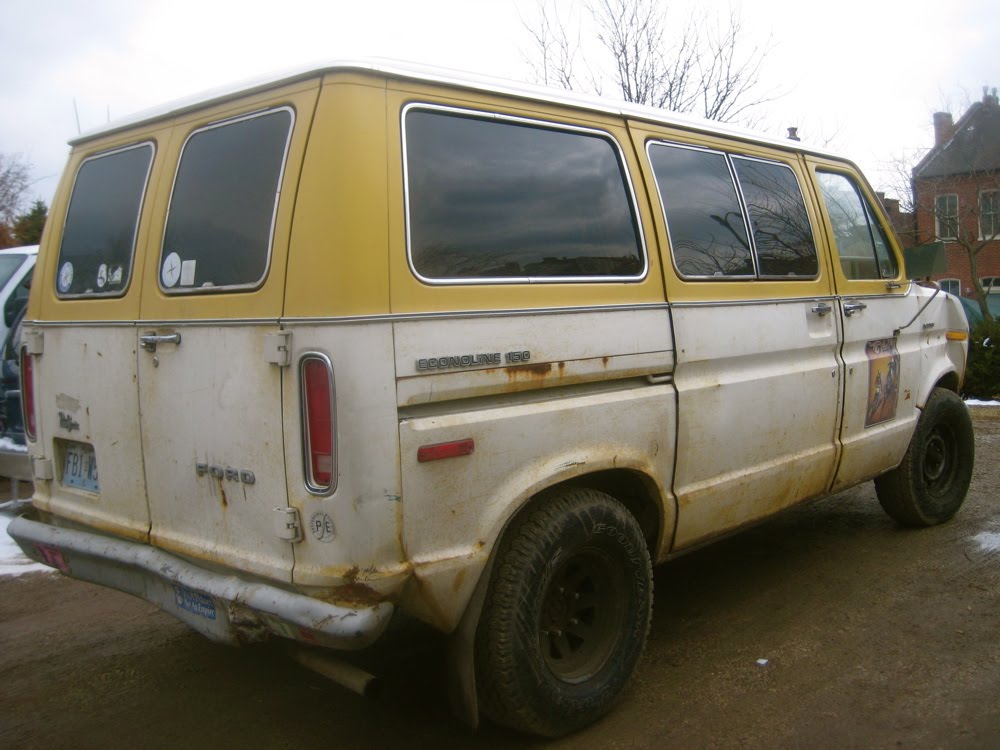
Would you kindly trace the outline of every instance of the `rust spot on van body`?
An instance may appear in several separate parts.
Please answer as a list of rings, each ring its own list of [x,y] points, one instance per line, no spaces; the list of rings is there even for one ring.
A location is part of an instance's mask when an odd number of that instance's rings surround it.
[[[346,571],[343,576],[345,583],[332,589],[329,600],[336,604],[344,606],[373,607],[388,598],[365,583],[358,581],[360,570],[356,565]]]
[[[506,367],[505,370],[509,380],[515,380],[522,376],[525,376],[530,379],[535,378],[545,378],[552,370],[552,363],[540,363],[534,364]]]

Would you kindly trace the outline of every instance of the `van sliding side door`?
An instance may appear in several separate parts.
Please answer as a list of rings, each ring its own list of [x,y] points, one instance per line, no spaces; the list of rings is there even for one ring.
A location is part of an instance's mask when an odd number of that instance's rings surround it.
[[[683,143],[684,134],[649,132],[643,145],[653,177],[650,193],[659,196],[662,211],[658,225],[670,254],[663,263],[673,323],[677,357],[678,428],[675,490],[678,500],[678,524],[675,546],[677,550],[827,491],[837,457],[835,439],[839,392],[838,335],[829,264],[816,250],[811,227],[817,224],[812,208],[803,200],[803,168],[795,158],[742,146],[738,152],[725,142]]]

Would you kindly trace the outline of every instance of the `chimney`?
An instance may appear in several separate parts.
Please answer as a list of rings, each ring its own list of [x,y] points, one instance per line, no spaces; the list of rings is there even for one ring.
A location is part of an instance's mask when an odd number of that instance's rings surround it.
[[[983,86],[983,105],[995,107],[1000,106],[1000,102],[998,102],[997,88],[994,87],[991,93],[987,86]]]
[[[801,140],[798,134],[798,127],[787,127],[787,138],[794,141],[799,141]]]
[[[933,121],[935,137],[935,147],[939,147],[949,140],[954,134],[955,130],[952,115],[947,112],[937,112],[933,114]]]

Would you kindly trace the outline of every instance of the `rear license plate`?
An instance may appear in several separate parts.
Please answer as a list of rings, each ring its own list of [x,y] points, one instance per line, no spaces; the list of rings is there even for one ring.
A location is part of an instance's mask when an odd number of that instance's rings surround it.
[[[66,456],[62,481],[63,485],[95,493],[99,492],[98,472],[94,448],[90,445],[81,443],[68,443],[66,447]]]

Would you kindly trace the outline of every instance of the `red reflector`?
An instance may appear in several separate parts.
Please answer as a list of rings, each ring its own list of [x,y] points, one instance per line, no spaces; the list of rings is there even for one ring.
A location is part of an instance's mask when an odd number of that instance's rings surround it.
[[[33,356],[28,354],[26,348],[22,348],[20,359],[20,376],[22,415],[25,431],[29,440],[34,441],[36,437],[36,419],[34,397]]]
[[[470,438],[462,440],[431,445],[421,446],[418,450],[417,456],[418,462],[425,462],[448,458],[463,456],[472,454],[474,450],[475,446],[474,440]]]
[[[332,485],[333,473],[333,446],[332,375],[329,363],[321,358],[307,358],[302,363],[302,376],[307,444],[307,464],[312,482],[320,488],[325,489]]]

